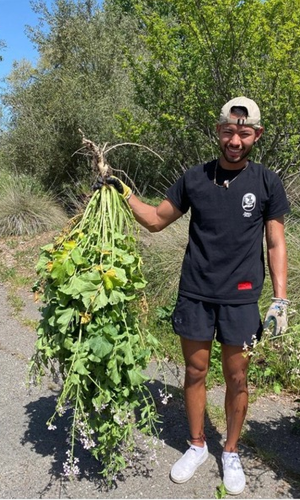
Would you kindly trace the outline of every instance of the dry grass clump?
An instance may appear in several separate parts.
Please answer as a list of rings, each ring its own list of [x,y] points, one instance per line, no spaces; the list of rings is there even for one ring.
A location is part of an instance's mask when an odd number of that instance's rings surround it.
[[[43,192],[42,188],[28,176],[21,176],[14,178],[8,175],[1,174],[0,179],[0,237],[34,235],[57,228],[63,227],[67,220],[67,215],[54,198],[50,194]]]
[[[154,297],[161,303],[168,303],[177,292],[183,258],[188,240],[189,215],[185,215],[159,233],[150,233],[142,227],[141,232],[142,254],[145,267],[145,273],[148,283],[147,288],[150,294]]]

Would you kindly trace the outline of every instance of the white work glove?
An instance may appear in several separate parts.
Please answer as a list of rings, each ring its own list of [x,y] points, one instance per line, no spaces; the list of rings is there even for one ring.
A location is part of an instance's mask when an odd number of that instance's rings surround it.
[[[274,337],[280,335],[287,329],[288,324],[287,317],[287,307],[289,303],[289,300],[280,298],[272,297],[272,303],[266,315],[263,327],[268,329],[273,321],[273,325],[274,324],[272,333]]]

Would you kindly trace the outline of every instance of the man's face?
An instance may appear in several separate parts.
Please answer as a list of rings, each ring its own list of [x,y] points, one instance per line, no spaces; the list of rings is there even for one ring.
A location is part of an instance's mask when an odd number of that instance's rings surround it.
[[[224,124],[216,126],[219,136],[219,142],[221,151],[225,160],[231,164],[236,164],[243,163],[244,158],[247,158],[255,142],[258,140],[262,133],[263,129],[254,130],[252,127],[248,126],[232,124]],[[234,118],[239,118],[232,115],[230,115]]]

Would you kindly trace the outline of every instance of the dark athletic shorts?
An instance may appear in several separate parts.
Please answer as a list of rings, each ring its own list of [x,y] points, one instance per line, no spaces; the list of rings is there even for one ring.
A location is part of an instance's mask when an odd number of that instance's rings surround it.
[[[249,347],[253,344],[254,338],[260,340],[262,332],[262,324],[257,303],[226,305],[207,302],[179,295],[177,301],[172,317],[172,321],[174,332],[184,338],[197,341],[211,341],[215,338],[221,343],[234,346],[244,346],[245,342]]]

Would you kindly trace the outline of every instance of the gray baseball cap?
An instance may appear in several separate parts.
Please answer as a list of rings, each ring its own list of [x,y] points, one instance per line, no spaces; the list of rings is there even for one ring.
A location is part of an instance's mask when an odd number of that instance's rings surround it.
[[[229,101],[222,107],[219,120],[219,124],[230,123],[249,126],[255,129],[259,129],[261,126],[260,122],[261,118],[259,107],[257,105],[254,101],[244,96],[234,98]],[[231,118],[231,109],[234,107],[243,107],[247,109],[248,116],[245,118]]]

